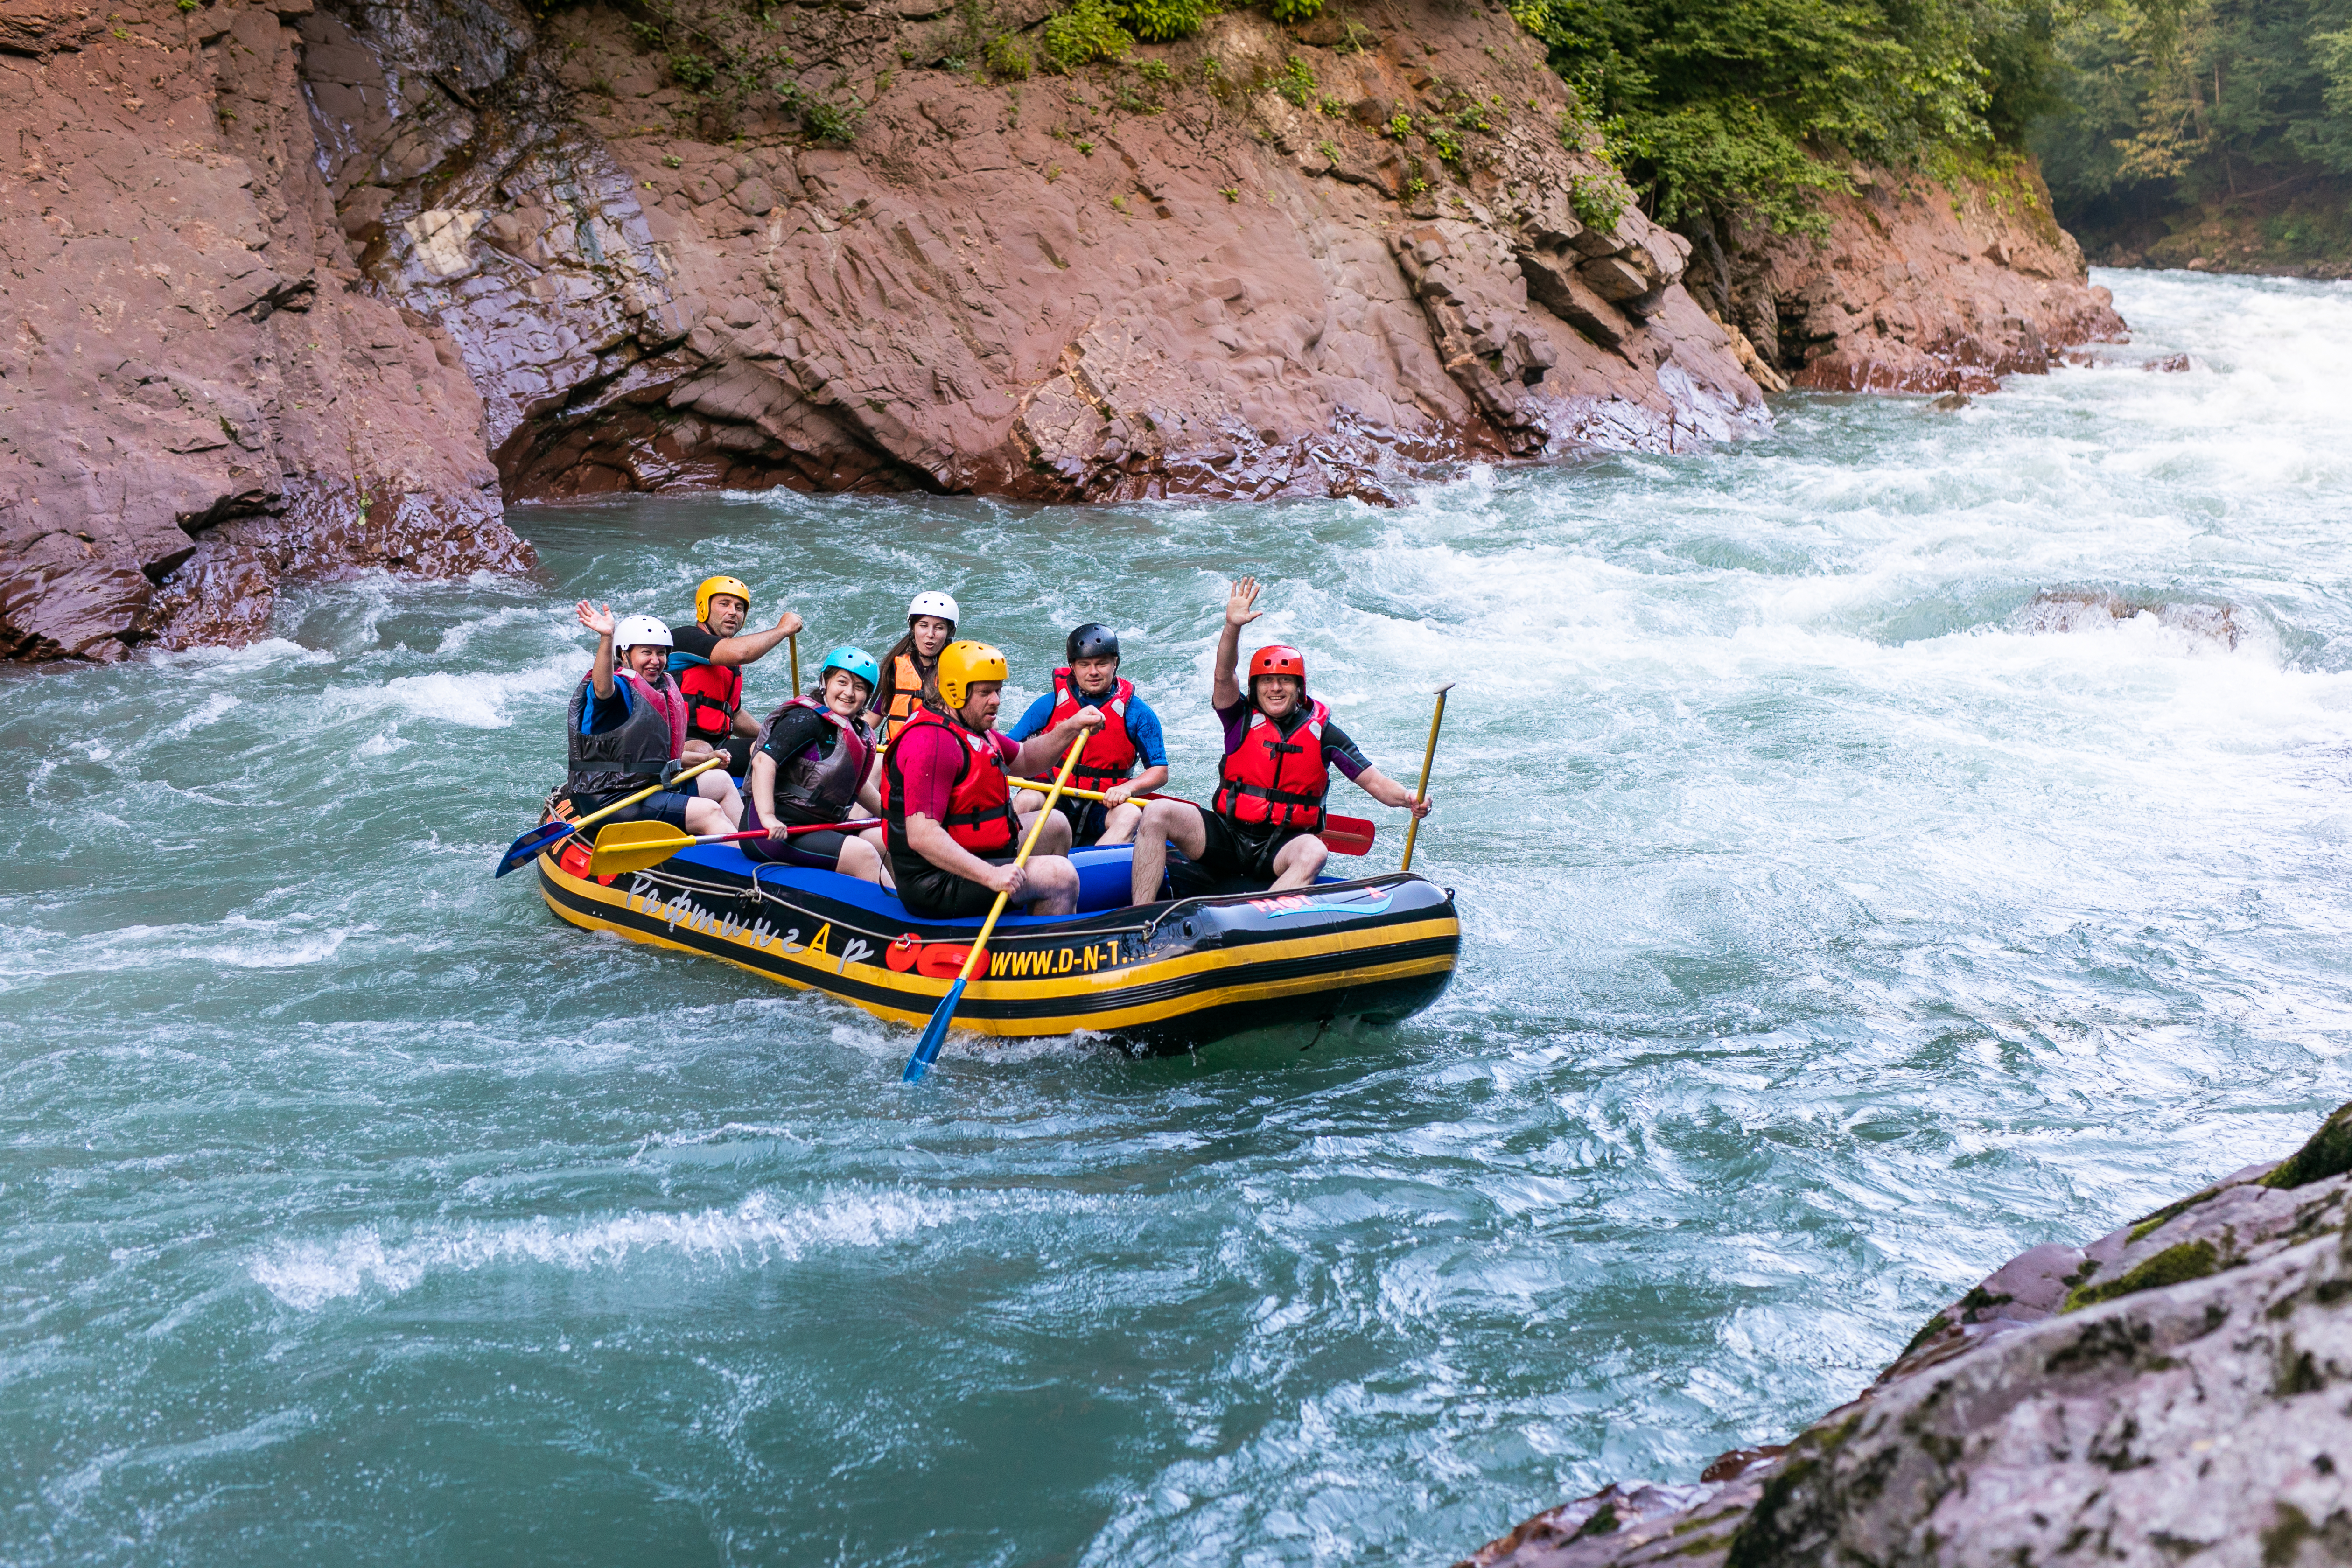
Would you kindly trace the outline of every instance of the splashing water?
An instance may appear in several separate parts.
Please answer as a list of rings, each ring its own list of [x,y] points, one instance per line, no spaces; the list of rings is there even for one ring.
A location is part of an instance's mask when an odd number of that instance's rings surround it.
[[[341,584],[291,593],[267,643],[0,681],[0,732],[18,767],[0,909],[0,1561],[1209,1563],[1446,1562],[1538,1509],[1619,1476],[1685,1479],[1721,1448],[1779,1438],[1862,1385],[1933,1309],[2025,1246],[2095,1234],[2244,1163],[2280,1154],[2351,1089],[2344,848],[2352,838],[2352,462],[2334,369],[2352,354],[2352,293],[2338,286],[2126,273],[2110,277],[2138,341],[1954,413],[1916,399],[1784,399],[1771,437],[1693,456],[1455,477],[1391,513],[1348,503],[1040,510],[984,502],[767,495],[522,510],[545,580]],[[580,594],[681,618],[698,578],[724,570],[809,616],[808,644],[885,646],[915,589],[946,586],[1034,693],[1073,623],[1112,623],[1196,794],[1213,765],[1203,694],[1224,574],[1272,581],[1265,633],[1307,648],[1315,689],[1392,776],[1413,777],[1433,683],[1458,678],[1417,864],[1462,895],[1465,966],[1441,1005],[1400,1028],[1270,1037],[1161,1063],[1071,1041],[950,1053],[920,1091],[896,1082],[909,1035],[707,962],[581,936],[488,867],[561,772],[560,708],[586,656],[567,606]],[[782,652],[751,671],[759,701],[784,695]]]

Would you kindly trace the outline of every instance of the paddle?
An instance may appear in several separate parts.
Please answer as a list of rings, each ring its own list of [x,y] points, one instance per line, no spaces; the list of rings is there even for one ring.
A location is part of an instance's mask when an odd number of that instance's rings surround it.
[[[1008,903],[1010,888],[997,895],[956,980],[933,1013],[924,1033],[902,1071],[902,1082],[919,1082],[942,1046],[957,1005],[971,976],[984,958],[986,943]],[[1045,807],[1033,825],[1013,865],[1016,872],[1026,862],[1089,736],[1082,732],[1072,743],[1047,795]]]
[[[771,833],[765,828],[697,837],[688,836],[656,821],[614,824],[599,834],[591,857],[590,876],[598,877],[642,869],[662,863],[681,850],[693,847],[770,838]],[[881,825],[879,818],[860,821],[793,826],[785,829],[786,837],[824,831],[857,832]]]
[[[1448,693],[1455,682],[1449,682],[1435,689],[1436,703],[1421,778],[1414,799],[1418,802],[1426,798],[1434,755]],[[1411,819],[1400,871],[1409,871],[1420,819],[1416,816]]]
[[[1352,855],[1368,854],[1374,841],[1377,826],[1370,820],[1328,814],[1319,835],[1332,852]],[[1104,800],[1104,793],[1071,785],[1061,792],[1066,796],[1098,801]],[[1042,780],[1016,780],[1016,789],[1038,794],[1044,787]],[[1154,794],[1129,797],[1133,799],[1172,799],[1198,806],[1198,803],[1170,795]]]
[[[492,875],[499,879],[530,861],[579,829],[600,821],[613,814],[727,761],[727,753],[722,752],[676,774],[669,784],[655,784],[575,821],[560,820],[543,824],[518,837],[507,849]]]
[[[792,689],[797,694],[800,690],[800,668],[797,652],[797,634],[789,634],[787,637],[792,685]]]

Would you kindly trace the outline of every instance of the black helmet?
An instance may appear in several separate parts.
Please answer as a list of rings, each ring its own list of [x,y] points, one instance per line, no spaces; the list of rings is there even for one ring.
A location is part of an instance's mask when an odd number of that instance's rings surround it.
[[[1097,623],[1087,623],[1077,627],[1069,634],[1066,646],[1066,662],[1073,665],[1081,658],[1119,658],[1120,651],[1118,637],[1111,629]]]

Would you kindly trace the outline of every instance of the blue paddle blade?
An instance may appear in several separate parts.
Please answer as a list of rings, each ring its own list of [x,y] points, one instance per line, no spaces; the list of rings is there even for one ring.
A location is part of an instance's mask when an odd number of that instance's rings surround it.
[[[953,984],[933,1014],[922,1037],[902,1072],[902,1081],[911,1083],[920,1081],[929,1063],[935,1060],[942,1047],[956,1008],[968,983],[960,977]]]
[[[548,847],[571,834],[574,828],[569,822],[556,821],[544,824],[514,840],[494,871],[494,878],[501,878],[534,859]]]

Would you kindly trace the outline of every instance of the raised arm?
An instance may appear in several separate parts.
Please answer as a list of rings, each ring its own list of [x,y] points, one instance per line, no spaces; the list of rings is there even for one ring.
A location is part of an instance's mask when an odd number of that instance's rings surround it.
[[[1253,576],[1245,576],[1231,584],[1224,624],[1218,645],[1213,684],[1213,706],[1221,710],[1237,705],[1244,694],[1235,678],[1241,628],[1264,614],[1253,608],[1261,590]]]
[[[608,605],[599,607],[583,599],[575,605],[575,615],[581,626],[597,634],[598,643],[591,670],[594,692],[599,700],[609,700],[614,693],[614,639],[616,621]]]
[[[804,627],[803,619],[791,610],[784,610],[772,628],[754,633],[744,633],[718,641],[709,656],[712,663],[728,667],[738,667],[756,661],[778,644]]]

